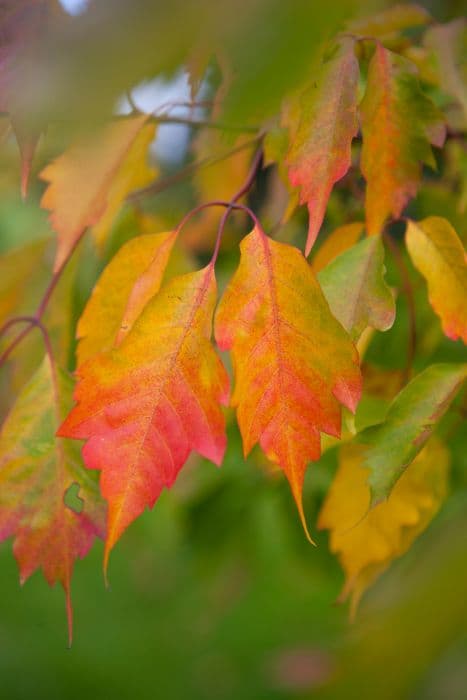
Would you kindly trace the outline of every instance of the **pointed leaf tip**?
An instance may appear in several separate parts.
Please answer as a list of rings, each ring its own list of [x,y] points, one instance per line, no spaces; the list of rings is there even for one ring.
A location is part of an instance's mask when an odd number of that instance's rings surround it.
[[[274,241],[256,227],[241,243],[241,258],[239,267],[227,288],[216,313],[215,334],[219,346],[232,352],[235,377],[235,387],[231,401],[236,408],[245,454],[258,442],[268,458],[282,468],[288,478],[304,529],[311,542],[302,505],[302,486],[307,463],[320,457],[320,431],[339,436],[341,419],[339,401],[354,408],[361,392],[361,379],[357,353],[348,335],[332,315],[313,272],[301,252],[294,247]]]
[[[209,265],[202,270],[173,278],[149,301],[120,346],[91,358],[81,366],[75,397],[77,404],[61,427],[61,434],[87,441],[83,449],[83,457],[89,469],[101,469],[101,492],[108,502],[107,537],[104,559],[104,572],[107,568],[110,551],[127,527],[147,506],[152,507],[164,488],[171,488],[191,452],[195,451],[208,459],[220,463],[226,447],[225,422],[221,406],[228,393],[228,375],[212,345],[212,317],[217,297],[217,289],[213,267]]]

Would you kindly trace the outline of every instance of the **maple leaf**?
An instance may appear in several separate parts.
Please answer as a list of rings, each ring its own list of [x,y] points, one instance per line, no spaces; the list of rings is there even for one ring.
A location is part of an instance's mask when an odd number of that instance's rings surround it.
[[[228,400],[228,376],[210,341],[213,312],[216,300],[216,285],[213,264],[202,270],[173,278],[148,304],[118,348],[92,358],[78,369],[79,381],[74,395],[77,402],[57,434],[87,441],[83,449],[84,461],[89,468],[102,470],[100,485],[102,493],[109,503],[107,536],[104,560],[105,570],[111,549],[129,524],[148,506],[152,507],[164,487],[170,488],[192,450],[218,464],[222,461],[226,444],[225,423],[220,404]]]
[[[143,235],[132,239],[122,246],[104,270],[95,286],[77,326],[77,335],[79,342],[77,349],[78,365],[83,364],[87,359],[120,343],[129,331],[147,303],[159,290],[168,261],[176,236],[176,232]]]
[[[155,125],[148,123],[148,115],[137,115],[116,120],[100,132],[72,145],[68,150],[42,170],[40,177],[50,183],[41,199],[41,207],[51,211],[49,219],[52,227],[58,234],[58,244],[54,270],[57,271],[68,257],[85,229],[93,225],[98,241],[102,244],[116,214],[128,192],[144,185],[154,177],[156,171],[146,166],[146,153],[155,133]]]
[[[357,243],[364,231],[364,222],[353,222],[338,227],[323,241],[318,250],[312,257],[311,264],[313,271],[317,274],[339,255]]]
[[[306,256],[310,252],[322,223],[327,203],[334,184],[345,175],[351,165],[351,143],[358,131],[357,108],[357,91],[359,75],[359,69],[352,40],[343,40],[336,48],[334,54],[324,61],[317,79],[301,96],[299,109],[295,109],[288,113],[295,120],[298,116],[299,122],[292,125],[290,147],[286,159],[288,166],[289,178],[293,186],[300,187],[300,203],[307,203],[309,214],[309,226],[306,247]],[[291,118],[286,114],[285,120],[286,126]]]
[[[257,227],[242,240],[240,265],[223,296],[216,314],[215,337],[221,350],[232,350],[236,383],[231,402],[236,408],[246,456],[257,441],[269,459],[280,465],[288,479],[307,535],[302,503],[302,489],[307,463],[320,457],[320,431],[336,436],[340,435],[341,421],[339,402],[354,411],[361,393],[361,379],[357,353],[347,334],[332,315],[313,272],[298,249],[272,240]]]
[[[432,433],[438,422],[447,410],[467,375],[467,364],[432,364],[408,383],[394,399],[383,422],[366,429],[358,435],[358,442],[365,446],[365,464],[370,471],[369,484],[371,491],[371,504],[374,505],[387,498],[404,471],[420,451]]]
[[[333,315],[337,318],[353,339],[356,340],[368,326],[383,331],[388,330],[393,324],[395,317],[395,306],[393,296],[384,279],[384,248],[380,237],[372,237],[364,240],[340,254],[319,274],[318,278]]]
[[[408,221],[406,233],[406,245],[414,265],[425,278],[427,282],[430,303],[441,320],[444,333],[453,341],[460,337],[467,345],[467,268],[466,255],[461,241],[447,219],[432,216],[418,222]]]
[[[327,495],[318,519],[318,528],[330,530],[330,550],[337,555],[347,577],[341,596],[341,600],[351,597],[351,617],[355,615],[357,607],[363,593],[395,559],[403,555],[410,547],[414,541],[427,527],[439,509],[446,496],[450,458],[449,451],[439,439],[434,436],[418,455],[396,484],[389,499],[370,510],[370,490],[367,482],[368,472],[363,463],[362,448],[356,444],[342,447],[339,453],[339,467]]]
[[[97,480],[82,466],[76,442],[55,438],[55,431],[71,405],[72,381],[63,372],[53,373],[47,357],[18,397],[2,428],[0,439],[0,540],[14,536],[13,551],[19,566],[22,584],[39,567],[50,585],[60,581],[66,593],[70,644],[72,635],[72,612],[70,592],[71,579],[75,559],[86,556],[96,536],[104,537],[105,525],[105,502],[100,498]],[[68,490],[74,484],[78,484],[82,510],[77,512],[67,505],[66,496]]]
[[[430,143],[441,147],[444,141],[445,131],[442,117],[433,103],[421,90],[417,79],[415,66],[409,61],[377,44],[369,66],[366,91],[360,107],[363,141],[361,156],[361,170],[367,182],[365,207],[366,211],[367,232],[371,235],[380,233],[388,216],[399,218],[409,199],[416,194],[421,175],[421,163],[436,167]]]

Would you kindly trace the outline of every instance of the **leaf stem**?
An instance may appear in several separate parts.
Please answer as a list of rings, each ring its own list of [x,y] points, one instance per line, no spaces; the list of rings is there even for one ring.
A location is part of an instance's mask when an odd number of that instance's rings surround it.
[[[130,194],[127,198],[128,202],[133,203],[148,195],[155,195],[188,178],[201,167],[209,167],[225,160],[257,143],[264,137],[264,133],[259,133],[257,136],[224,153],[219,156],[202,158],[189,164],[174,174],[163,179],[158,179],[149,185]]]
[[[30,316],[21,316],[15,317],[6,322],[0,330],[0,337],[9,330],[9,328],[18,323],[28,323],[27,327],[21,331],[0,356],[0,366],[1,368],[13,351],[29,333],[33,327],[38,327],[42,332],[47,352],[49,346],[51,350],[50,339],[47,330],[41,321],[54,290],[58,283],[65,268],[85,233],[87,229],[85,229],[75,242],[68,256],[53,274],[51,279],[36,310],[34,314]]]
[[[238,191],[232,197],[219,223],[214,251],[212,257],[211,264],[214,265],[217,259],[218,254],[223,233],[228,219],[233,209],[237,208],[237,201],[250,191],[263,161],[263,150],[261,146],[257,151],[254,157],[246,179],[244,183]],[[259,223],[257,218],[254,214],[253,219],[257,226]]]

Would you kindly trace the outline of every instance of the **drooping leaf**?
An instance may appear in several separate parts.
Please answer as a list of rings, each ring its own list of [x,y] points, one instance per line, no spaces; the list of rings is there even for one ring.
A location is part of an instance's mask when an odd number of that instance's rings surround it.
[[[138,115],[116,120],[97,134],[92,135],[73,145],[41,172],[41,178],[50,183],[41,199],[41,206],[51,211],[50,221],[59,238],[54,270],[61,266],[86,228],[95,225],[98,239],[102,242],[124,198],[129,191],[145,184],[154,177],[155,171],[146,166],[146,152],[155,132],[155,126],[147,122],[149,115]]]
[[[357,445],[348,445],[341,448],[339,456],[339,468],[329,490],[318,519],[318,528],[330,530],[330,550],[337,555],[345,573],[346,578],[341,598],[351,597],[351,616],[355,614],[358,604],[363,593],[395,559],[401,556],[410,548],[414,541],[427,527],[439,509],[446,496],[450,457],[448,448],[434,436],[418,455],[396,484],[388,500],[370,509],[370,491],[367,481],[368,473],[364,466],[361,447]]]
[[[122,161],[121,165],[117,170],[109,188],[107,198],[107,205],[97,224],[93,226],[92,233],[98,245],[103,247],[113,223],[126,197],[129,193],[150,183],[156,176],[157,172],[155,168],[147,164],[147,158],[149,147],[155,136],[156,126],[152,124],[147,124],[139,130]]]
[[[428,367],[403,388],[391,404],[384,422],[363,431],[358,437],[358,441],[365,446],[364,464],[370,471],[368,482],[371,490],[371,505],[375,505],[389,496],[396,483],[430,437],[438,422],[447,410],[467,375],[467,365],[451,364],[436,364]]]
[[[371,235],[380,233],[387,218],[391,215],[395,218],[399,218],[409,199],[415,195],[420,181],[422,164],[435,165],[431,144],[441,146],[444,141],[445,130],[442,118],[434,104],[421,91],[413,65],[408,60],[389,51],[377,44],[369,66],[366,92],[361,105],[363,144],[361,155],[361,169],[367,183],[365,208],[366,212],[367,232]]]
[[[55,437],[55,431],[71,405],[72,382],[65,373],[58,372],[54,377],[47,357],[18,398],[3,426],[0,438],[0,540],[14,536],[13,552],[18,563],[22,584],[39,567],[50,585],[60,582],[66,592],[70,642],[72,631],[72,616],[70,585],[75,560],[86,555],[96,536],[104,537],[105,523],[105,502],[100,498],[97,479],[82,466],[77,443]],[[79,486],[78,498],[82,500],[80,513],[67,505],[66,494],[73,483]]]
[[[166,233],[141,235],[124,244],[103,272],[97,283],[78,323],[77,334],[79,341],[77,351],[78,365],[83,364],[86,360],[100,352],[108,350],[120,343],[129,331],[147,303],[159,290],[176,235],[175,231]]]
[[[461,106],[464,116],[464,124],[467,126],[467,24],[465,18],[458,18],[446,24],[431,26],[424,35],[423,44],[433,52],[435,57],[435,69],[439,85],[442,90],[455,98]]]
[[[306,532],[302,503],[302,489],[307,463],[320,457],[320,431],[339,437],[341,427],[340,402],[353,412],[360,397],[361,381],[357,353],[346,333],[332,315],[315,277],[302,254],[294,247],[273,241],[256,226],[253,231],[242,240],[240,265],[224,294],[216,315],[215,333],[220,349],[232,351],[236,383],[232,404],[237,407],[237,415],[246,456],[258,441],[267,456],[283,469],[288,479]]]
[[[339,255],[349,248],[356,244],[364,230],[364,222],[354,222],[349,224],[344,224],[336,229],[326,238],[312,258],[311,263],[313,271],[317,274]]]
[[[467,345],[467,263],[464,248],[454,229],[446,219],[432,216],[419,222],[409,221],[406,232],[406,244],[413,263],[427,281],[429,299],[433,308],[441,320],[444,333],[454,341],[460,337]]]
[[[358,132],[357,109],[357,93],[359,70],[352,40],[343,40],[331,57],[322,64],[320,72],[312,84],[301,96],[299,109],[289,110],[285,116],[286,123],[291,129],[291,139],[287,159],[290,180],[293,186],[300,187],[300,203],[307,203],[309,214],[309,226],[306,247],[306,255],[310,252],[322,223],[330,194],[335,183],[345,175],[351,164],[351,142]],[[290,125],[289,121],[291,116],[299,119],[298,123]]]
[[[384,279],[384,248],[380,237],[372,237],[364,240],[340,254],[319,274],[318,278],[333,315],[337,318],[355,341],[368,326],[383,331],[388,330],[393,324],[395,316],[395,305],[393,296]]]
[[[193,449],[219,465],[222,460],[226,443],[224,420],[220,405],[228,400],[228,376],[210,341],[213,311],[216,300],[216,283],[212,264],[200,271],[173,278],[148,304],[119,347],[89,360],[78,371],[79,380],[75,393],[76,405],[60,428],[59,435],[87,440],[82,455],[89,468],[102,470],[100,490],[109,503],[108,530],[105,552],[105,569],[112,548],[129,524],[148,506],[152,507],[164,487],[170,488]]]

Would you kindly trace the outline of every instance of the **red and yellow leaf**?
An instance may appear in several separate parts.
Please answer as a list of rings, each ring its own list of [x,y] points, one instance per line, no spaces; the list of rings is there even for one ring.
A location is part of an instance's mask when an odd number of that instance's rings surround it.
[[[147,303],[159,290],[176,235],[176,231],[167,233],[151,234],[136,237],[123,245],[105,269],[95,286],[77,326],[77,336],[79,340],[77,351],[78,365],[100,352],[108,350],[120,343],[129,331]]]
[[[431,145],[441,146],[444,141],[445,130],[441,115],[433,103],[422,93],[417,79],[415,66],[408,60],[389,51],[378,44],[369,65],[366,93],[361,104],[361,114],[363,141],[361,157],[361,170],[367,182],[366,199],[366,215],[367,231],[369,235],[380,233],[388,216],[399,218],[408,201],[416,194],[421,175],[422,163],[435,166]]]
[[[301,96],[299,109],[288,110],[285,123],[291,128],[291,140],[287,158],[290,180],[293,186],[300,187],[300,203],[307,203],[309,214],[309,227],[306,248],[306,255],[310,252],[322,223],[330,194],[335,183],[345,175],[351,164],[351,142],[358,132],[357,109],[357,93],[359,70],[352,40],[343,40],[336,50],[333,56],[324,62],[317,79]],[[291,117],[300,121],[291,125],[287,123]]]
[[[61,266],[86,228],[94,226],[98,241],[102,243],[111,224],[126,195],[132,190],[143,186],[154,177],[155,171],[146,165],[146,157],[148,146],[154,137],[155,125],[148,123],[148,115],[138,115],[117,120],[98,133],[74,144],[41,172],[41,178],[50,183],[41,199],[41,206],[51,211],[50,221],[59,238],[55,265],[55,271]]]
[[[75,393],[76,405],[60,428],[59,435],[87,440],[83,450],[84,461],[89,468],[102,470],[100,490],[109,503],[108,530],[105,552],[105,569],[112,548],[129,524],[148,506],[152,507],[164,487],[171,487],[192,450],[220,465],[226,445],[224,417],[220,405],[228,400],[228,376],[211,343],[212,317],[217,296],[214,269],[211,264],[200,271],[173,278],[149,303],[119,347],[89,360],[78,371],[79,380]]]
[[[397,482],[388,500],[379,504],[370,510],[370,489],[367,482],[368,473],[364,466],[361,446],[351,445],[340,448],[339,467],[319,515],[318,528],[330,530],[330,550],[337,555],[345,573],[346,579],[341,598],[351,597],[351,616],[355,614],[360,599],[363,593],[395,559],[403,555],[429,524],[439,509],[446,496],[450,457],[449,452],[440,440],[432,438]]]
[[[100,498],[97,480],[82,465],[77,444],[71,441],[55,437],[55,431],[71,405],[72,381],[64,374],[59,372],[55,378],[51,370],[49,360],[45,360],[19,396],[3,426],[0,438],[0,540],[14,536],[13,550],[19,566],[22,584],[39,567],[50,585],[60,581],[66,593],[70,641],[72,632],[72,616],[70,594],[71,577],[75,560],[86,555],[96,536],[104,537],[105,525],[105,502]],[[66,504],[66,492],[74,484],[78,485],[82,509],[78,512]]]
[[[408,221],[406,235],[406,244],[413,263],[427,281],[429,299],[433,308],[441,320],[444,333],[453,340],[460,338],[467,344],[467,267],[466,254],[462,243],[454,229],[445,218],[431,216],[419,222]]]
[[[257,227],[242,241],[240,266],[225,292],[216,315],[215,330],[216,339],[221,350],[232,350],[236,382],[232,403],[236,407],[246,455],[258,441],[269,459],[280,465],[288,479],[306,532],[302,503],[302,489],[307,463],[320,457],[320,431],[339,437],[341,426],[340,402],[354,412],[361,393],[361,380],[357,352],[343,328],[333,317],[314,275],[302,254],[294,247],[273,241]]]

